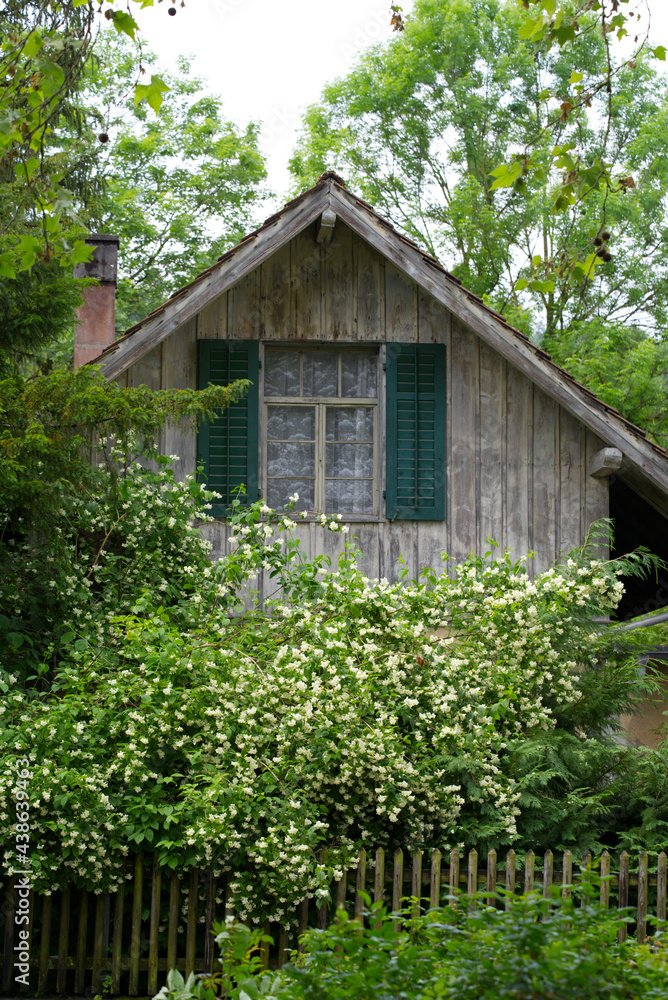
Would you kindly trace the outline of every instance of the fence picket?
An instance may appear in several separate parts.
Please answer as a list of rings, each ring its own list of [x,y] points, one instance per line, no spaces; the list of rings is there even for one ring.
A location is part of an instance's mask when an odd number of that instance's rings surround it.
[[[358,865],[356,875],[356,886],[354,908],[354,918],[363,923],[364,901],[361,894],[365,892],[366,872],[366,851],[361,848],[358,858]]]
[[[207,876],[207,893],[205,923],[205,939],[204,972],[211,973],[213,969],[214,947],[214,935],[213,926],[215,919],[216,891],[217,887],[216,880],[211,874]]]
[[[438,849],[434,849],[431,855],[430,878],[430,907],[438,907],[440,904],[441,863],[441,853]]]
[[[270,953],[269,941],[262,941],[260,945],[260,951],[261,967],[263,970],[267,970],[269,966],[269,951]],[[270,935],[271,930],[270,923],[267,919],[262,926],[263,935]]]
[[[646,852],[642,852],[639,857],[638,878],[637,921],[637,940],[639,944],[643,944],[646,938],[647,918],[647,899],[648,877],[648,856]]]
[[[88,894],[87,890],[81,890],[80,894],[79,909],[79,921],[77,937],[77,950],[75,980],[75,993],[83,996],[85,989],[86,958],[87,946],[88,920]]]
[[[467,884],[467,893],[471,898],[477,892],[478,880],[478,853],[474,848],[469,852],[468,861]],[[472,898],[469,907],[470,910],[475,908],[475,900]]]
[[[412,875],[411,894],[414,900],[411,908],[411,912],[414,919],[419,917],[421,910],[422,884],[422,850],[414,850],[412,857]]]
[[[545,852],[543,866],[543,897],[550,900],[553,877],[553,853],[549,850]],[[546,912],[542,918],[545,923],[548,919],[548,913]]]
[[[393,912],[399,911],[401,907],[401,900],[403,896],[403,851],[399,849],[394,852],[393,881],[393,889],[392,908]]]
[[[455,898],[458,893],[459,889],[459,874],[460,862],[458,850],[453,850],[450,855],[449,885],[451,898],[452,898],[450,906],[455,906]]]
[[[277,965],[279,969],[283,967],[288,958],[287,952],[289,951],[289,930],[285,926],[281,925],[279,933],[278,944],[278,950]]]
[[[511,848],[507,853],[506,860],[506,881],[505,883],[506,891],[514,896],[516,885],[516,852]],[[512,903],[511,897],[506,896],[505,907],[506,911],[510,910]]]
[[[135,866],[132,907],[129,988],[129,995],[136,996],[139,992],[139,968],[141,933],[142,899],[144,866],[144,853],[140,851],[135,860]]]
[[[111,968],[112,992],[116,994],[120,993],[120,982],[122,947],[123,937],[123,908],[125,893],[125,885],[123,882],[115,894],[115,900],[113,926]]]
[[[657,918],[665,922],[666,916],[667,865],[668,860],[665,852],[661,852],[658,857],[657,876]]]
[[[328,922],[328,907],[327,900],[323,899],[318,910],[318,918],[317,922],[319,930],[325,930]]]
[[[380,903],[382,907],[384,903],[385,873],[385,851],[380,847],[376,852],[375,859],[374,888],[374,903]],[[378,930],[382,925],[380,918],[376,917],[371,925]]]
[[[92,971],[92,987],[94,995],[99,995],[101,992],[101,977],[104,946],[104,929],[105,907],[106,897],[103,895],[99,895],[96,900],[96,909],[94,931],[94,941]]]
[[[496,889],[497,873],[497,852],[493,850],[488,851],[487,866],[486,885],[487,891],[486,902],[488,906],[493,906]]]
[[[571,894],[571,887],[573,883],[572,864],[572,852],[568,850],[564,852],[562,867],[562,898],[567,899]]]
[[[383,902],[384,898],[385,866],[385,851],[380,847],[376,852],[375,865],[374,892],[374,902]]]
[[[193,869],[189,874],[187,911],[186,926],[186,946],[185,979],[194,971],[195,961],[197,921],[197,903],[198,881],[198,873],[197,869]]]
[[[177,968],[177,952],[178,930],[179,911],[180,881],[176,874],[172,874],[170,881],[170,890],[168,924],[167,943],[167,971]]]
[[[56,989],[58,993],[66,993],[66,980],[67,962],[69,938],[70,904],[71,899],[70,886],[67,886],[63,891],[61,897],[60,923],[59,932],[58,953],[57,976]]]
[[[46,992],[49,966],[52,910],[52,896],[43,896],[42,907],[42,922],[39,959],[38,974],[38,991],[41,993]]]
[[[582,865],[580,877],[582,885],[591,886],[591,851],[584,851],[582,855]],[[586,891],[580,894],[580,906],[586,906],[588,894]]]
[[[528,850],[525,855],[524,884],[524,892],[527,893],[532,892],[534,887],[535,861],[535,854],[532,850]]]
[[[158,992],[158,934],[160,918],[161,872],[158,866],[156,857],[154,857],[152,868],[150,913],[148,967],[148,992],[152,997]]]
[[[601,877],[599,901],[601,906],[607,909],[609,908],[610,892],[610,871],[611,861],[609,851],[604,851],[601,857],[600,875]]]
[[[620,908],[624,908],[628,906],[629,875],[629,855],[625,850],[620,856],[618,883],[619,888],[618,899],[618,904]],[[627,939],[627,926],[625,922],[621,922],[618,934],[618,942],[621,943]]]
[[[591,853],[589,850],[585,850],[582,857],[581,878],[582,885],[590,885],[591,865]],[[588,896],[588,892],[582,892],[580,899],[580,906],[584,908],[587,904]]]

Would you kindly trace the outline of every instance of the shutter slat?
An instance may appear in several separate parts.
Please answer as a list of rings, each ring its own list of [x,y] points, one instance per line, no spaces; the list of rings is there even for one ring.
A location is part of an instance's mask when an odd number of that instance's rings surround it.
[[[409,344],[388,344],[387,349],[387,453],[386,512],[389,519],[445,520],[445,345]]]
[[[235,489],[243,485],[246,491],[245,500],[250,503],[258,499],[258,343],[253,341],[200,340],[198,385],[201,390],[210,384],[227,385],[239,379],[249,379],[252,383],[244,398],[201,425],[198,436],[198,461],[204,468],[203,477],[209,488],[222,495],[213,505],[210,513],[217,517],[224,517],[236,496]]]

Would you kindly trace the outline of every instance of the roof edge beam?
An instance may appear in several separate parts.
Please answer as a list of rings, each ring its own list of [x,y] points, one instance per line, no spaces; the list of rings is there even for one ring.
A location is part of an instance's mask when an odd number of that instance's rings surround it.
[[[614,472],[620,470],[622,466],[623,454],[618,448],[608,447],[601,449],[592,456],[589,465],[589,476],[595,478],[605,478],[609,476]]]

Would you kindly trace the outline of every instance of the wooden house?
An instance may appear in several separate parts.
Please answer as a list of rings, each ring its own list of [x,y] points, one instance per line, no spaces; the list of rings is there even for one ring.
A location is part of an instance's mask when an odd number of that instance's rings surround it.
[[[261,497],[276,507],[298,492],[300,509],[341,513],[360,543],[366,575],[393,580],[406,567],[411,576],[426,566],[440,567],[444,550],[457,559],[486,548],[488,536],[518,556],[534,550],[536,571],[582,540],[592,520],[614,516],[621,549],[643,544],[668,556],[668,456],[638,429],[580,385],[441,266],[354,195],[334,173],[327,174],[96,358],[106,376],[128,386],[145,384],[153,388],[191,387],[249,377],[253,385],[245,399],[195,435],[167,429],[162,450],[179,456],[177,474],[193,473],[199,458],[210,483],[223,497],[214,512],[222,518],[234,488],[243,482],[251,499]],[[630,590],[623,614],[638,614],[668,603],[668,583],[660,599],[655,581]],[[295,526],[307,554],[325,547],[332,555],[341,541],[308,518]],[[227,533],[221,520],[206,527],[214,559],[226,550]]]

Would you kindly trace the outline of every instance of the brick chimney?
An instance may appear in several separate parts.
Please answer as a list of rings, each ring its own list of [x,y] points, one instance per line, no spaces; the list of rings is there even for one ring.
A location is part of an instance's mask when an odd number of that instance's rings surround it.
[[[117,280],[117,263],[119,240],[117,236],[105,234],[92,234],[84,241],[95,248],[91,262],[77,265],[74,270],[74,277],[93,277],[99,280],[99,285],[86,288],[83,294],[83,303],[77,311],[75,325],[74,348],[74,366],[75,370],[95,358],[115,340],[115,296]]]

